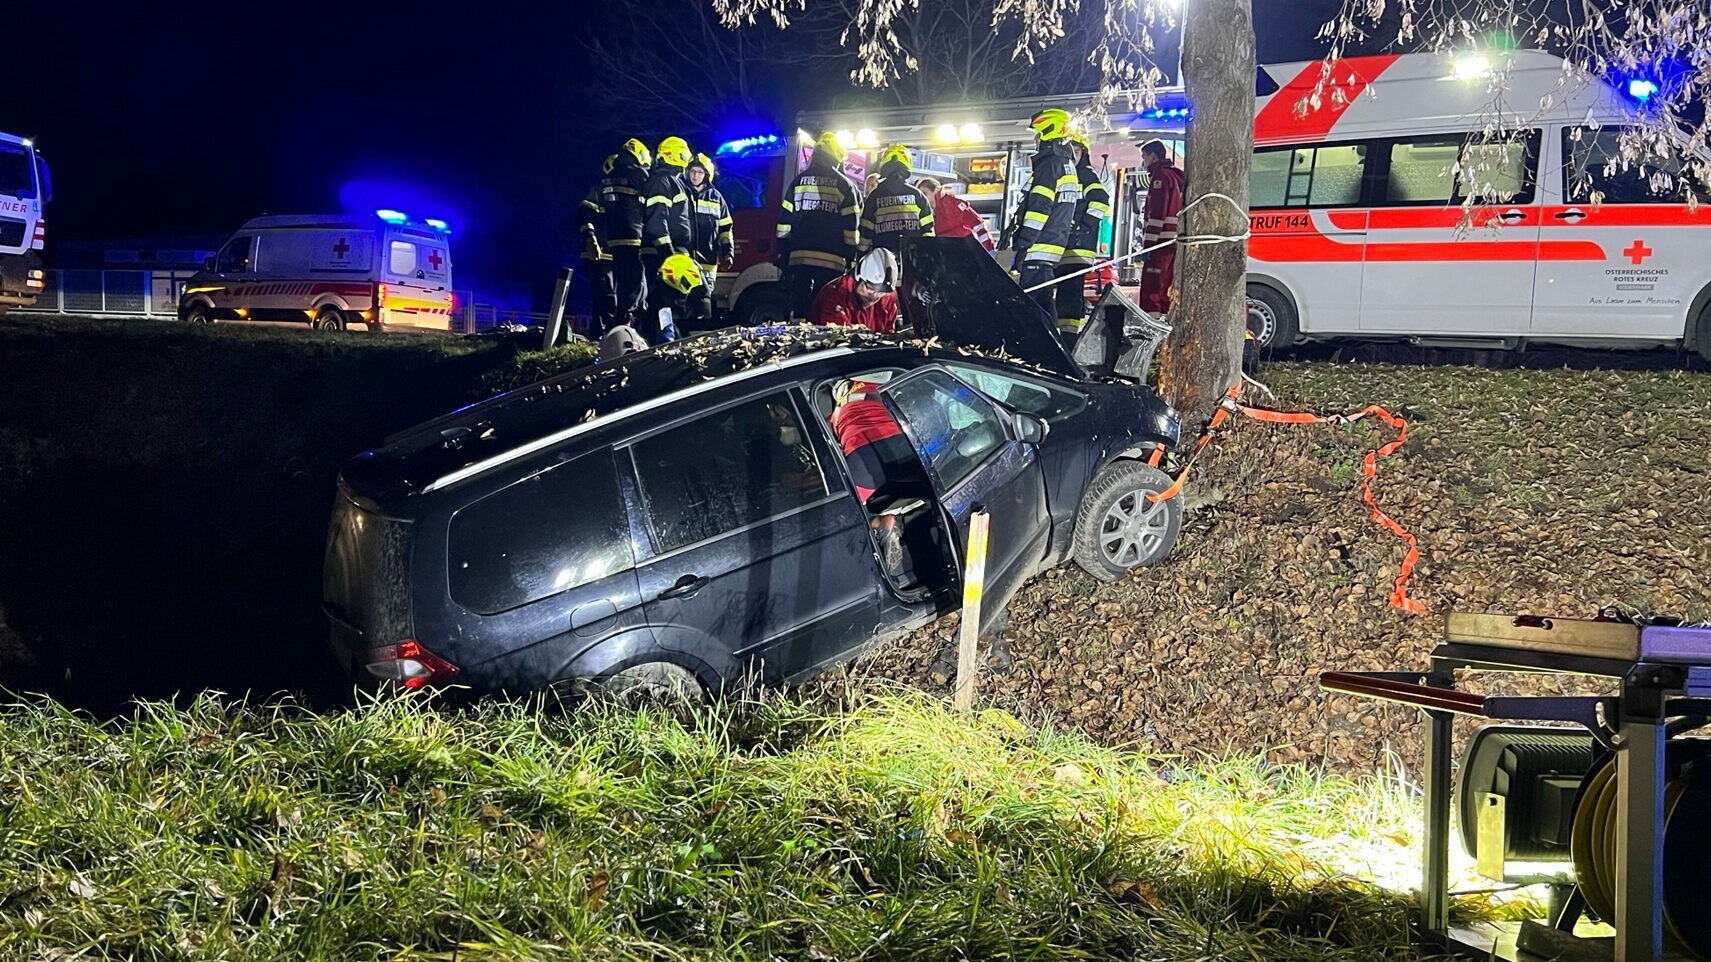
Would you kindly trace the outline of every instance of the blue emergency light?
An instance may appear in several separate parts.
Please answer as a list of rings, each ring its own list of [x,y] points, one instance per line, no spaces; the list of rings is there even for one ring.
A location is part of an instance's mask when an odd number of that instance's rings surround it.
[[[716,152],[716,156],[723,156],[740,155],[759,150],[773,147],[782,144],[782,138],[775,135],[759,135],[728,141],[720,145]]]
[[[429,226],[439,232],[449,234],[450,232],[449,224],[445,221],[440,219],[429,218],[424,221]]]
[[[1638,77],[1629,79],[1626,86],[1628,95],[1635,100],[1644,103],[1660,90],[1659,85],[1651,79]]]
[[[406,214],[397,210],[387,209],[377,209],[374,214],[380,219],[388,223],[395,224],[400,224],[405,223],[408,219]]]

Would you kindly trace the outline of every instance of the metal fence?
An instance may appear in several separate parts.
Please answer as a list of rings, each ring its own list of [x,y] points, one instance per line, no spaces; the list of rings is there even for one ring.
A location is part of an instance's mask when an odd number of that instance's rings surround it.
[[[58,269],[46,271],[44,289],[35,306],[13,310],[32,313],[176,319],[177,306],[185,284],[196,272],[161,270],[92,270]],[[515,310],[478,302],[471,291],[454,291],[457,305],[451,327],[457,333],[478,333],[506,324],[538,326],[546,324],[546,313]]]

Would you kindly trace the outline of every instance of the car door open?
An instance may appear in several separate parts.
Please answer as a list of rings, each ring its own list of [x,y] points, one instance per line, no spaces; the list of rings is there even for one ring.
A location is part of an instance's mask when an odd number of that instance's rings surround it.
[[[963,571],[971,517],[981,509],[991,516],[982,611],[982,632],[993,626],[1011,596],[1044,558],[1050,534],[1044,476],[1034,443],[1020,437],[1026,431],[1042,438],[1045,423],[1003,410],[943,368],[930,365],[887,384],[878,392],[925,465],[943,518],[954,533],[957,572]]]

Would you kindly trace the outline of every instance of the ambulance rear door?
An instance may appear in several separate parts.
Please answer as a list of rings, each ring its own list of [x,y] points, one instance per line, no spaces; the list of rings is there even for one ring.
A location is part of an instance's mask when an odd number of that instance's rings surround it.
[[[1601,128],[1566,126],[1551,130],[1555,174],[1561,177],[1561,199],[1545,208],[1541,248],[1558,256],[1542,256],[1535,293],[1534,334],[1621,338],[1674,339],[1683,337],[1690,307],[1711,279],[1711,205],[1689,206],[1676,159],[1649,158],[1641,164],[1621,160],[1622,126],[1606,125]]]
[[[1373,194],[1368,215],[1360,326],[1361,332],[1432,335],[1445,334],[1522,337],[1530,328],[1541,213],[1537,189],[1539,133],[1535,130],[1498,142],[1470,145],[1466,132],[1385,138],[1370,143],[1368,160]],[[1459,169],[1472,170],[1472,190]],[[1470,211],[1462,206],[1471,192],[1476,200]]]
[[[384,232],[384,247],[379,253],[382,278],[386,288],[382,321],[385,326],[423,327],[442,330],[449,329],[452,298],[449,250],[445,235],[428,228],[398,227]]]

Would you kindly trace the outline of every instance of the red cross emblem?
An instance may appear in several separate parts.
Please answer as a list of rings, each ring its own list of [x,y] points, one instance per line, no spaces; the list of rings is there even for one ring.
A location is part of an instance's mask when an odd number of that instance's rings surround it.
[[[344,259],[350,250],[350,246],[347,242],[345,238],[341,237],[334,246],[333,249],[339,259]]]
[[[432,269],[436,272],[438,272],[443,262],[441,255],[437,249],[432,249],[428,258],[428,261]]]
[[[1632,246],[1622,251],[1625,256],[1629,257],[1633,265],[1640,265],[1644,259],[1654,253],[1653,249],[1646,246],[1642,240],[1637,239]]]

